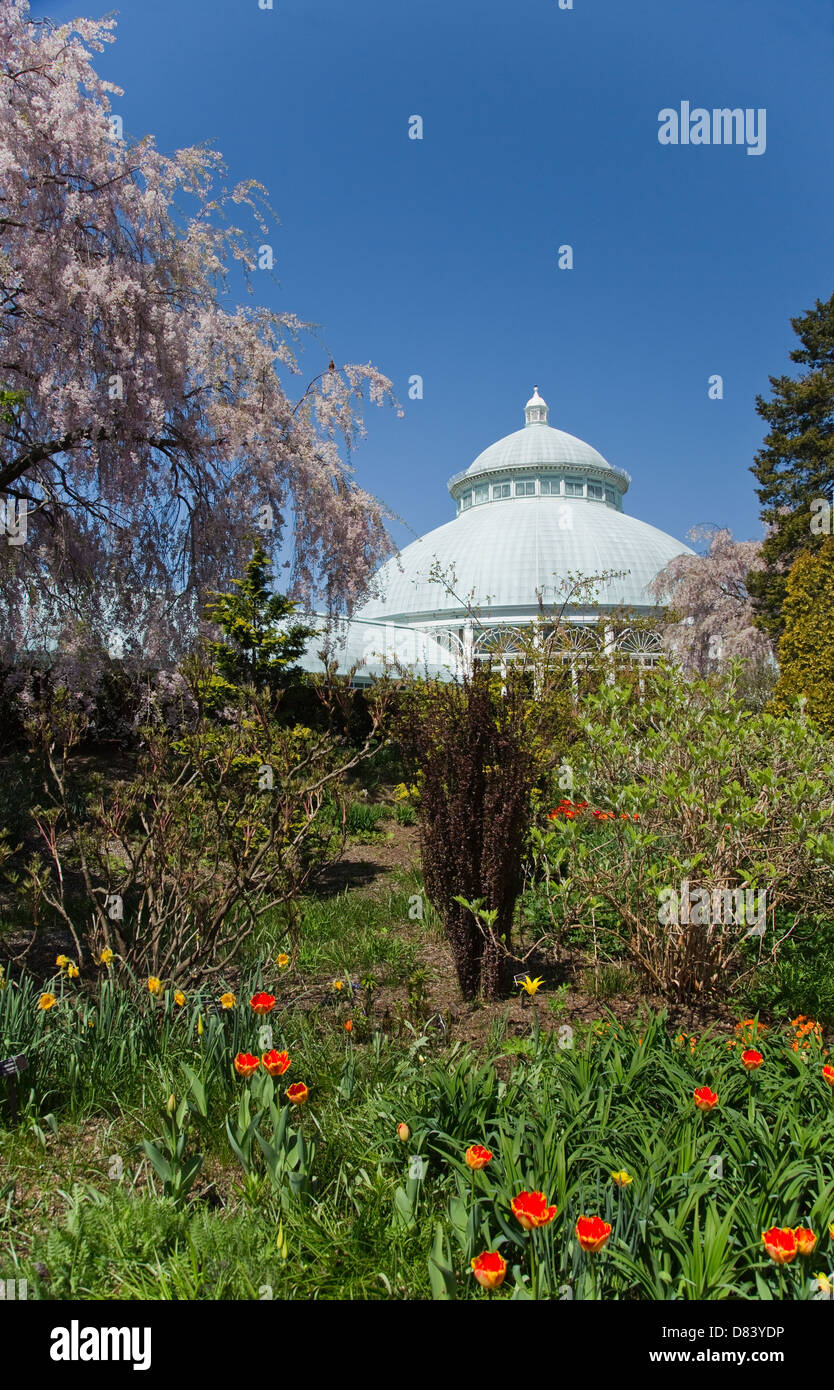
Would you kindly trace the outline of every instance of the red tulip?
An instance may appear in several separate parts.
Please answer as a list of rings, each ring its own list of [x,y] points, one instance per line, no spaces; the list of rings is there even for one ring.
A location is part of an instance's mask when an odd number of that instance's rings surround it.
[[[557,1206],[547,1206],[547,1200],[543,1193],[538,1191],[533,1192],[523,1191],[512,1199],[511,1206],[513,1213],[525,1230],[537,1229],[550,1223],[555,1217],[557,1213]]]
[[[704,1086],[694,1091],[693,1096],[697,1108],[703,1111],[709,1111],[718,1103],[718,1096],[708,1086]]]
[[[825,1081],[834,1088],[834,1066],[828,1065],[824,1065],[822,1069],[822,1075]]]
[[[798,1251],[800,1255],[810,1255],[814,1250],[817,1242],[817,1238],[814,1232],[810,1228],[797,1227],[794,1230]]]
[[[234,1060],[234,1066],[236,1071],[242,1076],[248,1076],[254,1073],[260,1067],[260,1059],[256,1056],[246,1053],[238,1053]]]
[[[747,1049],[741,1055],[741,1060],[744,1066],[748,1071],[752,1071],[760,1067],[763,1063],[764,1059],[762,1054],[754,1049]]]
[[[474,1170],[479,1170],[484,1168],[491,1162],[493,1155],[490,1150],[480,1145],[472,1145],[466,1151],[465,1156],[465,1160],[468,1166]]]
[[[767,1253],[772,1260],[779,1265],[792,1262],[798,1252],[799,1248],[795,1231],[790,1228],[779,1228],[774,1226],[762,1234],[762,1239]]]
[[[576,1235],[582,1249],[589,1253],[595,1253],[602,1249],[609,1239],[612,1229],[611,1224],[604,1221],[599,1216],[589,1217],[581,1216],[576,1222]]]
[[[286,1093],[287,1100],[295,1104],[304,1104],[308,1097],[309,1092],[307,1086],[302,1083],[296,1083],[289,1087]]]
[[[496,1289],[502,1285],[507,1271],[507,1261],[497,1252],[485,1252],[470,1261],[475,1278],[480,1285],[488,1289]]]
[[[266,1070],[270,1076],[279,1076],[284,1074],[291,1064],[291,1060],[288,1053],[285,1051],[280,1052],[274,1049],[264,1053],[262,1057],[262,1062]]]
[[[272,1010],[276,1002],[276,998],[273,996],[264,992],[260,992],[253,995],[250,1001],[250,1005],[254,1012],[258,1014],[266,1014]]]

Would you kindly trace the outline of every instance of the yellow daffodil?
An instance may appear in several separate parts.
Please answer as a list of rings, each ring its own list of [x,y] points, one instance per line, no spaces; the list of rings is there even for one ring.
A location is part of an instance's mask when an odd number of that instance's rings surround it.
[[[50,993],[41,993],[37,1007],[39,1010],[46,1011],[55,1006],[58,1002],[55,996]]]
[[[182,991],[178,990],[174,992],[174,1000],[177,1006],[181,1007],[185,1005],[186,1001],[186,996]]]
[[[334,980],[332,986],[334,990],[341,991],[344,986],[342,980]]]
[[[57,956],[55,964],[61,969],[64,969],[69,966],[71,962],[66,955],[61,954]]]
[[[612,1181],[619,1187],[624,1187],[633,1181],[633,1178],[624,1170],[611,1172]]]
[[[99,964],[106,966],[110,965],[113,959],[114,953],[110,948],[106,948],[101,951],[99,959]]]
[[[162,994],[164,990],[163,982],[159,978],[151,976],[147,980],[147,987],[150,993],[155,996],[158,996]]]
[[[289,964],[290,958],[286,953],[280,953],[276,959],[276,964],[283,969]]]
[[[520,987],[531,997],[535,995],[540,987],[544,982],[542,976],[532,980],[528,974],[520,983]]]
[[[220,1001],[221,1006],[225,1009],[234,1009],[236,1002],[235,994],[231,992],[226,992],[221,996]]]
[[[70,963],[67,967],[67,978],[74,979],[79,977],[79,969],[74,963]]]

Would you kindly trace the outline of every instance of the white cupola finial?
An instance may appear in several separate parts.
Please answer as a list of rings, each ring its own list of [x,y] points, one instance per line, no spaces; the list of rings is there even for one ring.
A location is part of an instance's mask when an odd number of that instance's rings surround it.
[[[546,424],[548,417],[548,408],[547,404],[538,393],[538,386],[534,386],[534,394],[527,403],[525,409],[525,417],[526,425],[541,424]]]

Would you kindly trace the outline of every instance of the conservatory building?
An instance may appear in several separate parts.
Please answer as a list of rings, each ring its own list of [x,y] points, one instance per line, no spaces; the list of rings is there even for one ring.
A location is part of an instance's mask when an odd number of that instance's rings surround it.
[[[694,553],[685,544],[624,512],[623,501],[631,479],[587,443],[548,424],[548,406],[536,389],[525,407],[525,426],[490,445],[447,483],[456,510],[454,518],[415,541],[379,569],[373,597],[353,617],[365,651],[371,651],[375,635],[384,648],[408,648],[409,637],[430,641],[433,656],[445,651],[451,669],[467,668],[473,657],[490,649],[511,656],[526,626],[536,623],[537,641],[552,642],[572,664],[594,647],[621,651],[641,665],[654,664],[661,649],[660,634],[650,625],[658,607],[647,586],[675,556]]]

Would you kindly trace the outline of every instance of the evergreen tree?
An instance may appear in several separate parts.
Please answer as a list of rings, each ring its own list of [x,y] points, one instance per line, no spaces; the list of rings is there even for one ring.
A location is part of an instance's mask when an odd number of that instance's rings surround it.
[[[805,697],[807,714],[828,734],[834,736],[834,538],[828,538],[815,553],[804,553],[799,556],[788,575],[783,613],[786,628],[779,645],[780,673],[774,696],[774,708],[780,712],[786,712],[794,707],[799,698]]]
[[[773,399],[769,401],[757,396],[756,410],[771,428],[751,470],[761,484],[756,490],[762,506],[761,516],[770,531],[762,546],[764,568],[749,575],[746,583],[753,600],[756,623],[777,640],[784,631],[783,605],[785,598],[788,572],[799,554],[818,549],[826,537],[819,526],[812,529],[812,501],[834,498],[834,295],[826,302],[817,300],[814,308],[790,321],[802,345],[789,355],[806,369],[796,380],[788,376],[770,377]]]
[[[287,625],[287,620],[296,610],[297,604],[271,589],[272,574],[269,557],[260,540],[256,540],[242,579],[233,580],[238,592],[214,593],[214,601],[206,606],[207,617],[221,628],[226,640],[209,643],[209,651],[220,682],[235,689],[248,685],[274,693],[287,687],[299,673],[293,665],[303,653],[309,639],[317,629],[301,624]]]

